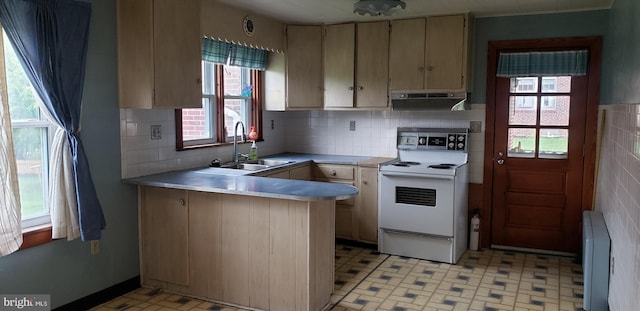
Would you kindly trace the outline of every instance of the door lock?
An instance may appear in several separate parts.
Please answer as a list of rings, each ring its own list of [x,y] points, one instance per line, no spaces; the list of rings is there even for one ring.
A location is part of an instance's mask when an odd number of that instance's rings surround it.
[[[504,163],[504,159],[498,159],[497,162],[499,165],[503,165]]]

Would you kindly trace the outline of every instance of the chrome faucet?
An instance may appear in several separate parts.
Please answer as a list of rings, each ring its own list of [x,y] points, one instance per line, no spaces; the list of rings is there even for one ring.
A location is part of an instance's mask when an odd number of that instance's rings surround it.
[[[239,154],[237,151],[237,134],[238,126],[241,125],[242,127],[241,138],[241,142],[244,143],[246,142],[245,129],[244,125],[241,121],[237,121],[235,125],[233,139],[233,159],[235,163],[239,163]]]

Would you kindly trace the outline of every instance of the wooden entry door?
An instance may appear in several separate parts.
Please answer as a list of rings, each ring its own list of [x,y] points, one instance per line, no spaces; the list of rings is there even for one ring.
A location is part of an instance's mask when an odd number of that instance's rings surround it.
[[[590,76],[574,76],[498,78],[494,75],[492,87],[494,104],[492,113],[494,121],[491,156],[485,159],[485,173],[488,166],[491,171],[491,245],[495,247],[501,246],[573,253],[580,249],[580,227],[582,210],[590,209],[593,182],[584,182],[593,178],[593,166],[591,154],[596,152],[589,135],[595,136],[595,127],[588,130],[587,125],[593,117],[593,100],[590,94]],[[595,105],[597,115],[597,99]]]

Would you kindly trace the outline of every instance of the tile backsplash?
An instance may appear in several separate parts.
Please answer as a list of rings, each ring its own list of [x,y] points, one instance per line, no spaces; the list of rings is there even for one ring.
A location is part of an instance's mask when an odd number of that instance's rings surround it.
[[[631,105],[625,104],[602,106],[606,112],[606,117],[601,148],[601,157],[597,183],[596,200],[595,209],[603,212],[611,240],[611,256],[614,258],[610,272],[609,301],[611,310],[636,310],[640,304],[640,298],[637,285],[640,284],[640,104]]]
[[[263,112],[263,130],[264,142],[258,143],[259,155],[268,155],[287,151],[292,152],[363,156],[396,157],[396,127],[453,127],[470,128],[470,121],[482,121],[481,133],[470,133],[469,145],[470,181],[474,183],[482,183],[482,166],[484,147],[484,135],[485,105],[473,104],[472,110],[452,112],[400,111],[323,111],[319,110],[305,111],[273,112],[267,111]],[[122,177],[126,178],[181,169],[206,166],[213,158],[219,158],[225,161],[231,160],[231,146],[183,151],[175,151],[175,131],[174,110],[152,110],[120,109],[122,161]],[[151,126],[160,125],[161,139],[151,139]],[[240,146],[240,152],[248,152],[249,144]],[[351,130],[352,122],[356,127]],[[274,127],[270,128],[273,120]]]

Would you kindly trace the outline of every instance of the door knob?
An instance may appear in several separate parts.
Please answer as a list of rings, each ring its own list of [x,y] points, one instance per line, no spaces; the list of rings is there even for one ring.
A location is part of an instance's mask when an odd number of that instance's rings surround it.
[[[503,165],[504,163],[504,159],[498,159],[497,162],[499,165]]]

